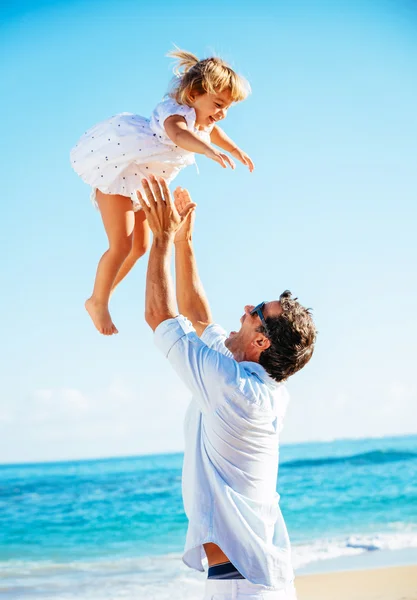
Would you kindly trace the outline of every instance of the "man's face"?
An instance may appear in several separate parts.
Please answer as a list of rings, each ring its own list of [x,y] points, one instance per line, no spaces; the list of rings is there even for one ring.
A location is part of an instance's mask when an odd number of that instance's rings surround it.
[[[259,355],[269,344],[264,334],[260,333],[258,330],[262,323],[260,318],[257,313],[250,315],[251,311],[255,308],[255,305],[245,305],[244,312],[240,319],[241,326],[239,330],[230,332],[229,336],[224,343],[237,361],[250,360],[258,362]],[[282,312],[282,308],[279,301],[266,302],[262,310],[265,319],[268,317],[278,317]]]

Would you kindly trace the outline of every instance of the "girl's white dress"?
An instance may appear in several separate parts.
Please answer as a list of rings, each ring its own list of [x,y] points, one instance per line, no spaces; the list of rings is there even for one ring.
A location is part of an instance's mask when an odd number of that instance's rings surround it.
[[[196,116],[194,108],[185,105],[181,105],[171,98],[167,98],[156,106],[150,119],[130,113],[121,113],[92,127],[80,139],[70,154],[72,167],[83,180],[92,187],[91,198],[97,207],[95,196],[97,189],[107,194],[119,194],[131,198],[134,210],[140,209],[136,194],[137,190],[143,191],[141,180],[151,174],[165,178],[169,185],[181,169],[195,162],[194,154],[175,145],[165,132],[164,123],[169,116],[180,115],[185,118],[188,129],[210,144],[210,129],[197,130],[195,126]]]

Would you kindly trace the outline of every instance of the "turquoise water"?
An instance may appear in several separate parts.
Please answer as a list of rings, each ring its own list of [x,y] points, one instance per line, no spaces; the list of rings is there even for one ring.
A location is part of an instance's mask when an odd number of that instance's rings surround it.
[[[201,577],[180,566],[180,556],[187,526],[181,499],[181,454],[79,462],[0,466],[0,574],[4,577],[0,589],[12,598],[34,595],[38,598],[61,597],[115,598],[146,597],[163,598],[169,581],[175,586],[167,597],[174,598],[183,583],[187,587],[178,597],[186,598],[194,586],[201,585]],[[278,490],[281,495],[281,506],[293,544],[294,564],[297,569],[314,562],[378,551],[417,547],[417,435],[407,437],[282,446]]]

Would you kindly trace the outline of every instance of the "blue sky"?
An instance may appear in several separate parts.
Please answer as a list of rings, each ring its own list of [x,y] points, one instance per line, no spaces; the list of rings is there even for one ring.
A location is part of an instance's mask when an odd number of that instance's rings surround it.
[[[129,111],[148,116],[167,89],[173,63],[164,56],[174,43],[203,57],[216,52],[248,78],[254,91],[248,100],[231,109],[223,128],[253,157],[257,169],[251,175],[240,164],[234,173],[202,157],[198,159],[200,175],[190,166],[175,182],[188,188],[198,204],[195,241],[200,270],[216,320],[229,330],[236,329],[244,304],[277,297],[287,287],[313,310],[320,333],[313,361],[288,384],[292,398],[282,438],[284,442],[409,433],[417,432],[415,367],[417,330],[416,240],[417,74],[417,8],[410,1],[298,1],[240,2],[238,8],[215,0],[211,3],[104,1],[3,3],[0,12],[0,70],[2,209],[0,221],[3,334],[0,406],[0,461],[48,460],[182,450],[182,418],[190,396],[153,344],[152,334],[143,321],[146,260],[142,260],[113,297],[112,314],[120,335],[105,339],[95,331],[82,305],[91,291],[97,261],[106,246],[100,217],[89,204],[89,189],[70,169],[68,151],[87,127],[117,112]]]

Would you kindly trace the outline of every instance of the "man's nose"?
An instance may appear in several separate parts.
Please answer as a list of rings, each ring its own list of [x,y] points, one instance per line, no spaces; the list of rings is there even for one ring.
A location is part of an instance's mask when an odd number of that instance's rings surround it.
[[[224,119],[226,117],[227,113],[227,109],[220,109],[218,114],[220,119]]]
[[[244,308],[245,313],[248,314],[253,310],[254,306],[255,305],[246,305]]]

